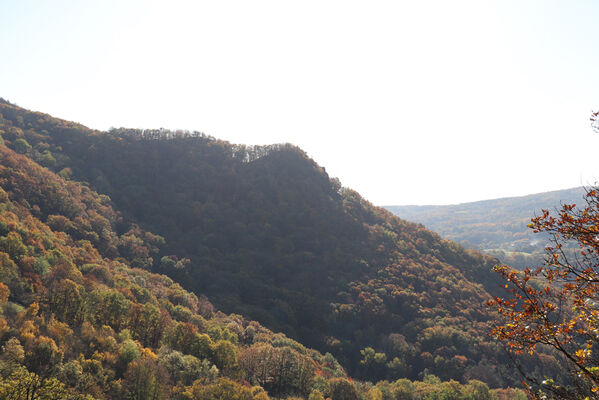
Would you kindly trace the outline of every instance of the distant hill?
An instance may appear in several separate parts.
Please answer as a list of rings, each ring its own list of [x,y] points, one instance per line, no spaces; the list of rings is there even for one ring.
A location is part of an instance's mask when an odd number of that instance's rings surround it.
[[[342,187],[300,149],[289,144],[255,147],[236,145],[195,132],[159,130],[113,129],[105,133],[0,101],[0,133],[7,148],[54,172],[64,181],[91,188],[119,214],[110,227],[92,214],[89,219],[81,219],[75,214],[62,218],[53,201],[48,203],[48,217],[34,199],[49,197],[34,185],[28,185],[23,204],[54,229],[69,233],[83,245],[106,247],[106,256],[120,259],[134,267],[166,275],[198,296],[205,295],[222,311],[244,315],[322,352],[331,352],[353,377],[371,380],[426,377],[427,373],[464,382],[476,378],[496,387],[521,381],[505,351],[488,336],[489,323],[494,317],[483,305],[494,293],[501,293],[499,277],[491,271],[496,259],[462,247],[418,225],[396,217],[362,198],[357,192]],[[537,369],[540,377],[560,366],[552,356],[545,356],[542,361],[534,359],[522,362]],[[156,233],[166,240],[148,250],[146,242],[154,243]],[[13,185],[11,190],[20,193],[21,185]],[[6,171],[9,183],[13,168]]]
[[[401,218],[422,224],[447,239],[455,241],[468,248],[482,251],[495,257],[506,263],[519,268],[541,262],[547,238],[539,234],[535,234],[527,227],[532,217],[543,209],[553,210],[563,204],[582,203],[585,191],[583,187],[568,189],[521,196],[465,203],[456,205],[428,206],[385,206],[385,208]]]

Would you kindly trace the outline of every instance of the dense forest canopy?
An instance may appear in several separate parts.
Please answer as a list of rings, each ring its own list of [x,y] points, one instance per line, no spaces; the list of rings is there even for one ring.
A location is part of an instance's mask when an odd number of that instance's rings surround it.
[[[0,149],[0,229],[0,285],[2,313],[0,319],[2,350],[0,357],[0,397],[20,399],[164,398],[205,399],[214,391],[228,398],[253,399],[269,399],[264,389],[274,396],[291,395],[308,396],[316,383],[327,394],[337,384],[350,385],[357,394],[358,388],[347,381],[345,372],[331,355],[323,355],[279,334],[275,334],[253,321],[215,311],[206,298],[195,296],[165,276],[129,267],[136,263],[147,265],[163,239],[132,225],[121,236],[113,229],[123,222],[109,204],[107,198],[71,181],[66,181],[2,145]],[[256,386],[235,383],[242,377]]]
[[[175,351],[203,362],[207,372],[214,366],[221,373],[180,380],[171,374],[171,391],[197,393],[236,384],[241,378],[268,391],[269,396],[308,395],[315,390],[334,399],[353,398],[334,394],[336,390],[365,393],[424,390],[416,383],[397,379],[421,380],[421,385],[443,386],[436,380],[479,381],[496,388],[515,384],[520,380],[507,353],[488,336],[489,322],[495,317],[482,306],[494,294],[501,293],[498,277],[491,271],[497,260],[447,241],[420,225],[401,220],[342,186],[298,148],[289,144],[254,147],[230,144],[199,133],[118,129],[100,132],[0,101],[0,133],[2,137],[2,187],[16,220],[31,220],[42,231],[69,244],[69,253],[78,254],[66,274],[49,262],[28,260],[32,267],[21,266],[31,254],[46,257],[47,245],[37,250],[27,249],[25,235],[7,228],[3,238],[13,270],[4,280],[9,290],[9,303],[28,307],[46,302],[44,288],[55,288],[55,283],[46,283],[46,274],[69,277],[73,284],[69,290],[82,296],[80,311],[40,307],[45,322],[51,316],[77,333],[88,322],[95,329],[112,328],[116,348],[96,351],[112,353],[148,349],[158,358],[133,358],[124,366],[108,363],[104,368],[114,370],[106,380],[119,378],[126,383],[129,362],[136,359],[141,371],[161,379],[160,352]],[[287,355],[294,361],[293,383],[259,376],[255,362]],[[559,361],[551,354],[521,358],[520,362],[540,376],[560,370]],[[210,303],[228,313],[242,314],[294,339],[278,336],[241,317],[214,313]],[[99,383],[95,395],[111,396],[131,390],[127,385],[114,389]],[[162,297],[173,284],[189,300],[164,302]],[[352,377],[381,383],[369,388],[351,384],[340,364]],[[24,320],[20,311],[6,316],[9,327]],[[243,336],[250,326],[265,333],[249,339]],[[158,330],[139,323],[148,317]],[[329,383],[319,389],[314,386],[320,377]],[[455,383],[454,389],[462,394],[469,390]],[[155,288],[139,282],[163,282]],[[320,351],[307,350],[293,339]],[[108,301],[98,304],[92,294]]]

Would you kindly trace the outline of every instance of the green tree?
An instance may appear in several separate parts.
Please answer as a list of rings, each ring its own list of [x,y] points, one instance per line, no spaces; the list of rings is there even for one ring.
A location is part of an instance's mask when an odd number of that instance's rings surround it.
[[[126,370],[129,364],[134,361],[140,358],[141,352],[140,354],[139,346],[133,341],[129,339],[124,342],[121,346],[120,352],[117,361],[116,368],[117,376],[121,376]]]
[[[16,152],[23,154],[27,153],[31,148],[31,145],[23,138],[19,138],[15,140],[14,144],[14,148]]]
[[[27,247],[23,243],[20,235],[16,232],[9,232],[7,236],[0,238],[0,250],[8,254],[12,260],[18,261],[27,254]]]
[[[66,390],[63,384],[54,378],[50,378],[44,379],[34,373],[29,372],[24,368],[19,368],[7,378],[0,378],[0,399],[21,400],[62,400],[71,399]]]
[[[193,385],[193,387],[187,392],[193,400],[253,400],[254,396],[251,389],[243,386],[227,378],[221,378],[216,383],[205,386],[199,383]]]
[[[230,373],[238,366],[237,361],[237,350],[234,344],[228,341],[222,340],[218,340],[212,347],[212,358],[211,360],[218,369],[225,372]]]
[[[126,398],[132,400],[159,400],[165,398],[164,387],[168,380],[166,372],[153,360],[148,357],[143,357],[130,363],[124,376],[123,383],[123,388],[126,394]]]
[[[64,279],[63,281],[57,282],[50,288],[49,309],[55,314],[57,318],[64,321],[76,323],[82,321],[84,313],[85,301],[83,296],[84,292],[83,287],[68,279]]]

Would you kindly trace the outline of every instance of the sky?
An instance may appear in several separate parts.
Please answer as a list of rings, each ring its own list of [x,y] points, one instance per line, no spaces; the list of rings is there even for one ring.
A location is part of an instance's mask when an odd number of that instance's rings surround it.
[[[449,204],[534,193],[591,184],[599,180],[598,135],[589,126],[590,112],[599,109],[599,25],[599,2],[590,0],[488,1],[351,1],[306,0],[238,1],[61,1],[2,0],[0,8],[0,96],[20,106],[103,130],[113,127],[190,129],[232,142],[249,144],[294,143],[334,176],[376,205]]]

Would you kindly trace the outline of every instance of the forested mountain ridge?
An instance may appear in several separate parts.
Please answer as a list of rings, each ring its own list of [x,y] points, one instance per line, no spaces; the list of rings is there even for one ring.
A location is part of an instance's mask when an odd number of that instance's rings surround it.
[[[334,392],[336,385],[359,392],[347,379],[344,371],[331,355],[324,356],[240,316],[218,313],[205,298],[195,296],[165,276],[131,268],[130,264],[151,262],[151,256],[163,242],[162,238],[133,226],[125,226],[106,198],[77,183],[66,181],[0,144],[0,333],[2,348],[0,355],[0,398],[21,399],[97,399],[149,398],[207,399],[216,396],[241,399],[269,399],[265,389],[275,396],[290,394],[307,397],[316,384],[325,393]],[[243,377],[257,386],[235,383]],[[121,236],[114,231],[117,225],[126,230]]]
[[[518,380],[504,351],[487,337],[488,322],[492,317],[482,308],[490,293],[499,290],[497,277],[490,270],[496,261],[447,241],[417,224],[406,222],[367,202],[355,192],[342,187],[296,147],[289,145],[262,147],[237,146],[196,133],[116,129],[104,133],[1,102],[0,130],[7,146],[71,180],[86,182],[122,213],[114,225],[115,235],[131,245],[122,248],[131,265],[166,274],[192,291],[206,295],[221,309],[246,315],[323,351],[331,351],[354,376],[374,380],[406,377],[414,379],[432,372],[444,379],[481,379],[496,387]],[[549,356],[535,365],[547,369],[558,368]],[[87,230],[90,242],[103,235],[103,229]],[[149,242],[145,250],[130,250],[135,244]],[[50,221],[71,228],[66,220]]]
[[[430,374],[421,383],[402,380],[373,384],[354,382],[330,354],[323,355],[238,315],[226,315],[215,310],[205,298],[195,296],[167,277],[128,265],[136,263],[147,265],[163,242],[162,238],[125,223],[106,198],[78,183],[65,180],[0,143],[0,398],[52,400],[134,399],[224,400],[266,400],[270,398],[317,399],[381,399],[384,392],[388,398],[416,399],[420,394],[437,395],[448,393],[459,399],[486,399],[493,394],[520,400],[523,394],[516,390],[489,390],[483,382],[473,381],[461,386],[455,382],[442,382]],[[115,226],[120,226],[124,233],[119,235]]]
[[[542,209],[553,210],[561,204],[574,204],[582,202],[585,192],[583,187],[553,191],[522,196],[488,200],[451,205],[433,206],[385,206],[385,208],[401,218],[411,221],[421,223],[429,229],[439,233],[443,237],[457,242],[466,247],[481,251],[498,258],[501,262],[520,268],[538,266],[543,260],[547,237],[541,234],[535,234],[527,227],[533,215],[540,215]]]

